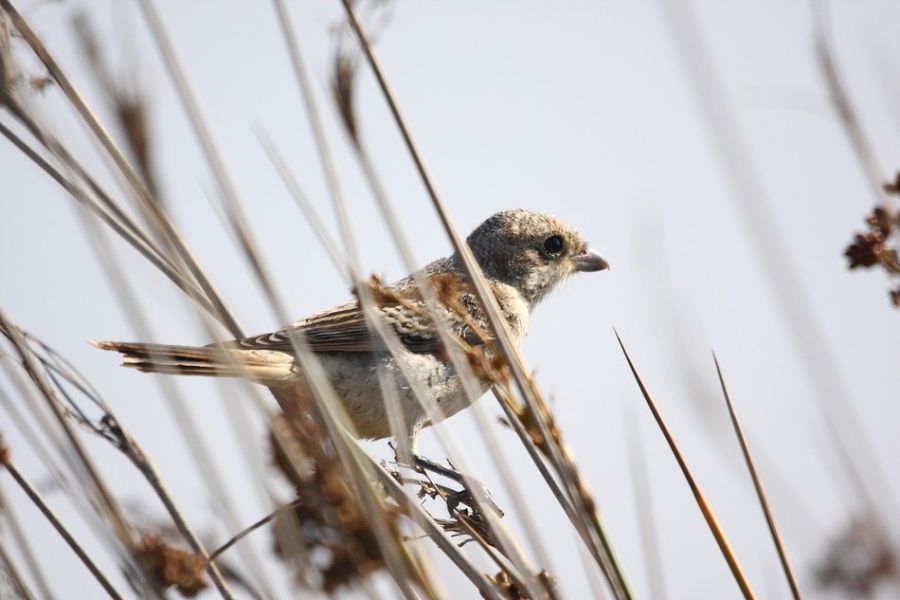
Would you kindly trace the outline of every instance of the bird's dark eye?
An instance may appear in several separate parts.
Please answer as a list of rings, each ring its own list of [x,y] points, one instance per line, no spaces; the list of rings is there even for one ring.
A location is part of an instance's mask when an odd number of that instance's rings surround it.
[[[554,256],[558,255],[564,250],[564,241],[559,235],[552,235],[543,241],[543,248],[549,255]]]

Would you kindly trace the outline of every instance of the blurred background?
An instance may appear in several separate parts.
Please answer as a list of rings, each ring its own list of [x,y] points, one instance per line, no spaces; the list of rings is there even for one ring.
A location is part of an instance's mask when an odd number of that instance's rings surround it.
[[[447,3],[397,1],[360,8],[377,39],[376,50],[452,217],[466,233],[498,209],[523,208],[552,213],[578,228],[612,265],[612,271],[574,279],[537,309],[523,350],[586,477],[636,597],[653,597],[650,571],[659,563],[666,598],[738,598],[738,590],[636,385],[612,332],[617,328],[761,598],[790,596],[725,410],[710,350],[717,354],[801,584],[808,597],[897,597],[900,589],[890,547],[900,530],[893,500],[899,495],[900,314],[888,295],[892,283],[879,270],[849,271],[844,252],[876,204],[893,204],[879,189],[900,167],[900,5],[895,2],[643,1]],[[171,378],[180,396],[171,398],[155,377],[119,368],[117,357],[88,346],[91,339],[133,340],[137,336],[96,256],[83,214],[61,189],[8,142],[0,143],[0,304],[10,320],[53,346],[91,380],[161,470],[192,525],[218,544],[271,509],[258,483],[270,462],[263,421],[245,407],[241,384]],[[273,8],[268,2],[158,2],[158,9],[222,148],[253,234],[293,318],[345,301],[351,291],[286,191],[260,143],[261,132],[278,148],[332,232],[337,233],[316,151]],[[152,163],[167,209],[245,329],[262,333],[280,325],[218,213],[215,185],[145,23],[132,3],[64,1],[16,3],[105,122],[115,122],[75,32],[74,17],[86,18],[114,77],[146,99]],[[406,274],[340,126],[328,86],[343,16],[339,2],[288,3],[325,117],[365,271],[392,282]],[[362,64],[355,97],[360,131],[421,265],[451,251],[371,74]],[[499,426],[495,431],[529,497],[564,598],[591,595],[575,535],[512,432]],[[103,232],[130,279],[156,342],[200,345],[210,340],[183,295],[122,241]],[[42,558],[53,562],[49,585],[59,598],[97,598],[101,591],[28,500],[0,478],[0,485]],[[120,189],[57,88],[33,86],[28,105],[112,189]],[[64,495],[54,489],[42,462],[0,406],[0,427],[20,469],[31,476],[102,564],[113,565]],[[164,511],[131,465],[100,439],[84,438],[125,505],[149,522],[166,520]],[[470,414],[463,412],[448,424],[501,507],[510,507]],[[227,499],[204,482],[172,406],[193,414],[214,467],[227,484]],[[256,556],[279,597],[297,595],[264,530],[241,543]],[[830,55],[872,154],[862,163],[822,65]],[[454,597],[477,597],[469,584],[437,557]],[[19,67],[39,83],[45,69],[14,39]],[[245,414],[250,437],[236,438],[229,414]],[[422,454],[441,460],[445,452],[426,431]],[[385,441],[366,444],[378,456],[392,456]],[[480,400],[489,414],[500,414],[492,398]],[[523,525],[511,514],[506,524],[519,534]],[[634,487],[643,464],[648,485]]]

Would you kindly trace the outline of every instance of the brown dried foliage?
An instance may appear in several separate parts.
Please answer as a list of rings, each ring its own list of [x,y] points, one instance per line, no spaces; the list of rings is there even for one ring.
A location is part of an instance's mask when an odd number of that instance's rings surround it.
[[[891,280],[900,278],[900,256],[897,248],[898,236],[897,232],[900,227],[900,212],[886,206],[877,206],[865,220],[868,230],[855,235],[852,243],[845,249],[844,256],[848,259],[849,269],[864,268],[881,268]],[[900,195],[900,172],[894,181],[884,184],[885,191],[891,194]],[[900,285],[892,288],[889,293],[892,303],[895,307],[900,307]]]
[[[276,527],[299,523],[299,538],[304,547],[299,557],[285,546],[280,536],[275,536],[275,552],[283,558],[300,559],[299,579],[306,587],[319,586],[323,591],[330,593],[384,567],[385,563],[376,535],[342,464],[333,452],[325,454],[315,450],[316,458],[308,462],[306,470],[298,477],[295,470],[290,467],[286,457],[273,440],[273,463],[295,487],[298,496],[291,514],[276,518]],[[312,456],[308,444],[318,437],[318,426],[312,418],[296,419],[292,421],[279,417],[276,426],[290,428],[302,456]],[[401,514],[391,505],[386,505],[388,521],[393,523]]]
[[[511,600],[528,600],[527,594],[516,585],[505,571],[500,571],[494,576],[488,576],[489,580],[496,585],[498,590],[504,598]],[[556,584],[546,570],[539,572],[538,576],[545,588],[551,590],[555,590]]]
[[[137,551],[139,560],[164,588],[174,587],[180,594],[186,597],[193,597],[208,587],[203,575],[206,565],[206,561],[201,555],[171,546],[163,541],[159,536],[152,532],[143,532]]]
[[[846,528],[829,546],[825,555],[815,570],[816,579],[821,588],[829,589],[850,597],[871,597],[880,583],[885,583],[900,576],[900,570],[897,558],[889,540],[880,526],[871,518],[864,515],[852,519]]]

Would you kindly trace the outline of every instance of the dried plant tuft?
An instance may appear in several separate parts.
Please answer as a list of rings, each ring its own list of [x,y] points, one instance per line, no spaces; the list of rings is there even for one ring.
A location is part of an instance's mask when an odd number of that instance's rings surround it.
[[[896,579],[900,574],[900,568],[895,551],[882,528],[870,516],[862,515],[853,518],[836,539],[832,542],[815,570],[816,582],[824,589],[830,589],[848,597],[871,597],[879,585]]]
[[[308,462],[301,471],[291,468],[288,458],[277,443],[272,443],[274,465],[296,489],[297,495],[291,510],[277,516],[274,524],[276,553],[286,560],[290,559],[298,564],[297,576],[301,585],[331,593],[343,586],[347,586],[385,567],[385,561],[370,520],[341,463],[333,454],[322,453],[311,447],[315,443],[320,449],[324,440],[318,437],[318,427],[313,419],[293,420],[277,417],[274,426],[293,434],[290,439],[297,442],[300,456],[310,456],[312,451],[318,455]],[[297,544],[298,536],[283,535],[284,528],[299,526],[301,547],[298,552],[291,544]],[[396,520],[400,513],[388,504],[386,511],[389,521]]]
[[[160,536],[151,531],[144,531],[141,536],[137,554],[142,563],[154,575],[161,586],[165,588],[174,587],[182,596],[191,598],[208,587],[203,575],[206,565],[206,560],[200,555],[171,545],[163,541]]]
[[[846,248],[844,255],[848,260],[849,269],[865,268],[881,268],[891,280],[900,279],[900,258],[897,247],[898,237],[897,232],[900,227],[900,212],[887,206],[877,206],[865,220],[868,231],[856,234],[852,243]],[[900,196],[900,172],[893,182],[884,183],[883,189],[888,193]],[[900,285],[896,285],[889,291],[892,304],[896,307],[900,307]]]
[[[347,133],[354,145],[359,146],[360,143],[357,118],[354,103],[356,88],[356,79],[359,63],[358,57],[339,43],[334,53],[330,83],[332,95]]]

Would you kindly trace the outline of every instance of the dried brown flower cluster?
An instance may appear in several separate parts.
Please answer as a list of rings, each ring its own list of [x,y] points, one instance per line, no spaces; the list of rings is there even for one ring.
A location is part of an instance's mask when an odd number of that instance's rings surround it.
[[[181,594],[186,597],[193,597],[209,586],[202,576],[207,565],[205,560],[202,556],[172,546],[166,543],[158,536],[151,532],[144,532],[141,537],[137,552],[139,559],[149,572],[155,576],[159,584],[164,588],[174,587]]]
[[[321,454],[308,464],[299,478],[277,443],[272,443],[274,464],[297,489],[297,499],[292,510],[277,518],[275,524],[275,552],[286,560],[296,561],[299,567],[298,578],[306,587],[319,587],[328,594],[384,567],[384,561],[376,535],[370,523],[370,517],[363,508],[341,463],[336,456]],[[317,424],[311,419],[291,422],[281,417],[276,420],[277,427],[287,428],[294,433],[293,439],[302,445],[317,435]],[[389,522],[395,520],[400,514],[389,504],[386,509]],[[304,447],[300,452],[307,457],[311,454]],[[296,548],[298,540],[303,547]]]
[[[864,515],[853,519],[839,537],[831,543],[823,559],[816,569],[816,579],[821,587],[832,589],[849,597],[870,597],[880,584],[900,576],[900,569],[894,552],[881,527],[871,518]]]
[[[866,219],[868,231],[856,234],[853,242],[847,248],[844,253],[848,260],[850,269],[880,267],[891,279],[900,278],[900,259],[896,245],[898,240],[897,232],[900,227],[900,212],[885,206],[877,206]],[[884,185],[885,191],[891,194],[900,195],[900,172],[894,181]],[[900,284],[889,291],[893,305],[900,307]]]

